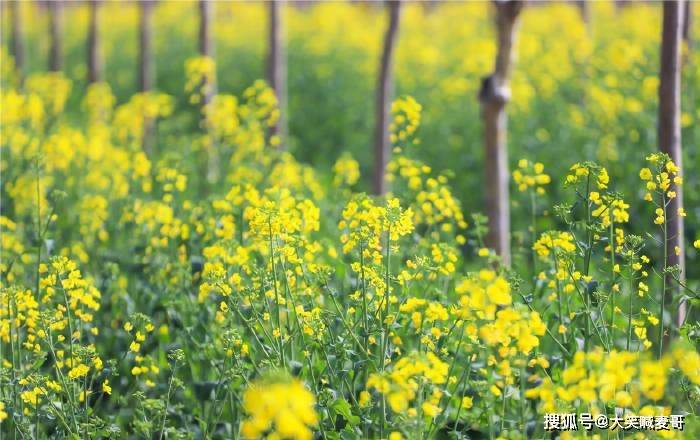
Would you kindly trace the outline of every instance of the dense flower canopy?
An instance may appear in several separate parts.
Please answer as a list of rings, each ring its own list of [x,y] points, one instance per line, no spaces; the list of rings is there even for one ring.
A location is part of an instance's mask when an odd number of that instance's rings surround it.
[[[261,49],[254,35],[262,19],[261,4],[218,4],[236,26],[218,26],[220,50],[236,52],[236,69],[207,57],[183,58],[183,52],[167,54],[180,63],[176,73],[164,72],[162,90],[128,95],[121,63],[113,69],[110,83],[97,82],[82,90],[81,73],[71,64],[65,73],[31,73],[20,86],[14,71],[3,72],[0,103],[2,137],[0,229],[0,430],[24,438],[125,438],[411,439],[485,437],[510,439],[547,437],[542,421],[547,413],[586,413],[622,417],[687,415],[685,431],[635,432],[652,437],[697,438],[700,425],[692,414],[700,402],[700,357],[698,347],[696,250],[688,252],[689,271],[682,277],[664,253],[671,216],[687,217],[692,235],[698,222],[698,166],[681,167],[668,156],[648,149],[649,107],[659,85],[645,63],[658,28],[653,5],[635,6],[635,16],[599,4],[592,36],[569,5],[550,5],[524,16],[520,66],[513,79],[511,161],[514,258],[510,268],[487,246],[485,218],[464,208],[479,206],[482,194],[470,145],[478,138],[465,97],[475,95],[479,76],[489,69],[495,48],[479,15],[487,12],[483,4],[447,4],[432,13],[415,4],[405,10],[406,27],[421,30],[403,33],[397,63],[398,88],[415,90],[415,95],[400,95],[391,106],[392,156],[385,173],[391,191],[383,197],[365,194],[367,140],[357,141],[359,104],[350,98],[366,87],[359,74],[373,71],[381,20],[371,5],[320,4],[307,10],[289,9],[291,59],[309,60],[311,80],[323,87],[337,79],[338,103],[318,103],[325,120],[338,122],[340,136],[331,136],[311,106],[303,113],[291,98],[290,150],[280,151],[280,137],[270,131],[282,115],[275,92],[250,72],[248,52]],[[108,59],[120,59],[134,47],[119,43],[135,12],[122,5],[107,4],[115,22],[106,32]],[[190,3],[161,5],[159,20],[193,31]],[[605,437],[610,431],[563,433],[562,438]],[[686,207],[670,213],[669,203],[685,190]],[[345,32],[347,20],[363,21],[367,32]],[[683,324],[672,319],[681,303],[691,311]],[[84,8],[74,7],[77,28],[86,20]],[[691,110],[682,115],[686,127],[699,116]],[[562,149],[582,151],[581,157],[561,157]],[[467,24],[445,17],[468,12]],[[585,104],[569,98],[586,88]],[[29,38],[37,38],[39,25],[30,24]],[[301,161],[315,147],[318,160]],[[3,69],[13,64],[3,48]],[[353,78],[352,87],[342,81],[346,72]]]

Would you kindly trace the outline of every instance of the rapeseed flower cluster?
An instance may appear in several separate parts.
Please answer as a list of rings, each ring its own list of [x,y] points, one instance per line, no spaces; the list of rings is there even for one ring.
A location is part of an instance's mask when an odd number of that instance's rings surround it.
[[[192,58],[188,59],[185,64],[185,74],[187,79],[185,85],[185,93],[189,95],[191,104],[200,104],[202,97],[213,93],[216,79],[216,66],[214,61],[211,57],[201,56],[203,57]]]
[[[532,163],[526,159],[521,159],[518,163],[518,168],[512,174],[513,179],[519,191],[522,192],[534,187],[536,194],[541,195],[545,193],[545,185],[551,184],[551,178],[548,174],[544,173],[544,165],[541,163]]]
[[[410,139],[414,143],[418,143],[415,133],[420,125],[422,107],[412,96],[406,96],[395,100],[392,104],[391,109],[393,120],[389,126],[391,142],[398,145],[402,144]]]
[[[243,408],[249,417],[244,421],[241,427],[241,434],[245,439],[270,438],[305,440],[313,438],[312,429],[318,422],[318,417],[314,409],[315,401],[314,397],[299,380],[280,381],[267,380],[253,384],[243,394]]]
[[[563,370],[560,383],[554,383],[550,377],[545,377],[540,385],[530,389],[526,393],[527,398],[539,398],[546,412],[564,412],[581,404],[591,408],[593,414],[604,414],[606,406],[611,405],[639,414],[646,413],[649,405],[657,405],[664,397],[669,380],[668,371],[680,369],[679,375],[697,384],[700,367],[697,350],[679,345],[660,360],[649,359],[648,353],[621,351],[613,351],[606,353],[602,350],[576,353],[571,364]]]
[[[360,177],[360,171],[358,162],[351,157],[353,156],[345,152],[335,163],[333,167],[334,177],[333,182],[335,186],[341,186],[343,185],[351,187],[357,183]]]
[[[415,417],[419,411],[431,418],[437,416],[441,410],[438,405],[443,394],[439,386],[446,383],[449,366],[432,353],[423,354],[413,353],[401,358],[392,366],[390,371],[384,375],[376,374],[371,375],[367,382],[367,387],[385,395],[392,411],[399,413],[406,413],[410,417]],[[412,402],[419,391],[424,392],[426,388],[430,390],[428,399],[421,404],[419,408],[410,408]]]
[[[658,225],[662,225],[666,222],[667,208],[668,202],[677,197],[677,192],[683,183],[683,179],[679,174],[679,170],[675,164],[667,155],[660,153],[650,154],[646,159],[647,163],[654,169],[647,167],[641,169],[639,175],[640,179],[645,183],[645,188],[646,192],[644,196],[645,200],[652,203],[656,206],[654,223]],[[672,215],[686,216],[684,208],[678,208],[678,212]]]

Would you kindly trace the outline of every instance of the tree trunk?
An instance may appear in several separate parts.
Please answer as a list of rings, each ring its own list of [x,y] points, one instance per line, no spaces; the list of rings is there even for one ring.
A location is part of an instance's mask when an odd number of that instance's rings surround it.
[[[629,2],[629,0],[615,0],[614,3],[615,8],[615,12],[618,13],[624,8],[628,6]]]
[[[100,35],[100,23],[101,9],[100,0],[90,0],[90,13],[88,35],[87,53],[88,65],[88,82],[92,83],[103,81],[103,61],[101,52]]]
[[[271,129],[271,134],[278,136],[280,141],[279,148],[284,150],[286,142],[286,78],[287,74],[286,57],[283,36],[283,32],[284,21],[282,15],[282,1],[269,1],[269,23],[267,69],[267,76],[270,85],[275,92],[278,102],[278,107],[280,112],[280,116],[277,122]]]
[[[681,79],[680,70],[681,37],[683,18],[683,7],[681,0],[663,2],[663,18],[661,48],[658,119],[658,141],[660,150],[668,154],[678,167],[682,176],[682,162],[681,133],[680,119],[681,111],[681,98],[680,93]],[[679,265],[681,280],[685,274],[683,217],[678,214],[678,209],[683,206],[683,195],[682,188],[678,188],[676,197],[669,202],[667,213],[667,225],[668,237],[667,244],[668,266]],[[673,297],[680,293],[679,286],[673,278],[667,275],[667,286],[671,286],[666,295],[666,303],[670,304]],[[681,303],[676,314],[677,323],[682,323],[685,318],[685,303]],[[680,250],[679,255],[675,251],[676,247]]]
[[[63,40],[63,6],[62,1],[57,0],[49,2],[48,6],[49,14],[50,49],[49,56],[49,71],[56,72],[62,70],[62,60],[63,56],[62,52]]]
[[[524,5],[523,1],[509,0],[507,1],[495,1],[497,34],[497,52],[494,73],[483,79],[479,96],[482,112],[485,152],[484,162],[485,176],[486,208],[489,221],[489,232],[487,238],[487,244],[496,250],[504,265],[510,265],[510,228],[508,159],[506,138],[507,134],[507,115],[504,109],[510,98],[509,81],[515,52],[513,47],[515,42],[519,15]]]
[[[213,13],[214,3],[210,0],[199,0],[200,21],[199,34],[199,49],[200,55],[214,59],[215,53],[215,43],[213,37]],[[213,139],[209,137],[211,143],[208,145],[207,156],[207,180],[211,183],[215,183],[219,177],[219,161],[218,148]],[[215,92],[215,77],[204,77],[202,104],[204,107],[210,103]],[[206,131],[209,126],[206,115],[203,111],[202,118],[202,125]]]
[[[311,8],[316,1],[319,1],[317,0],[295,0],[292,2],[293,6],[299,10],[305,11]]]
[[[12,24],[11,45],[12,56],[13,56],[20,86],[22,84],[24,72],[24,43],[22,35],[23,31],[22,26],[21,6],[19,1],[10,1],[9,3],[10,15]]]
[[[385,178],[385,170],[391,151],[390,133],[388,128],[391,115],[391,103],[394,90],[394,82],[393,73],[394,55],[399,26],[401,2],[397,0],[388,0],[389,22],[384,38],[376,95],[374,148],[375,152],[375,167],[373,179],[373,186],[375,194],[382,195],[387,192],[387,184]]]
[[[688,57],[692,50],[692,2],[689,0],[685,0],[683,3],[683,19],[682,38],[685,43]]]
[[[140,43],[139,64],[139,92],[147,92],[153,90],[155,81],[155,72],[153,48],[153,14],[154,2],[151,0],[143,0],[139,2],[140,8],[140,20],[139,39]],[[142,144],[142,148],[149,158],[153,161],[155,144],[155,121],[145,118]]]
[[[435,12],[440,4],[442,0],[428,0],[422,3],[423,7],[424,10],[426,14],[431,14]]]
[[[212,26],[213,16],[214,2],[210,0],[200,0],[199,4],[200,16],[199,39],[199,51],[201,56],[209,57],[213,59],[215,56],[215,42],[213,36],[213,30]],[[203,97],[203,104],[205,105],[209,103],[214,93],[215,84],[208,84],[205,88],[205,93]],[[206,78],[212,80],[214,78]]]
[[[155,4],[150,0],[139,1],[140,9],[140,21],[139,38],[140,42],[139,65],[139,90],[142,92],[153,90],[155,75],[154,68],[153,49],[152,45],[153,39],[153,8]]]
[[[576,4],[578,8],[582,19],[587,28],[590,24],[590,0],[576,0]]]

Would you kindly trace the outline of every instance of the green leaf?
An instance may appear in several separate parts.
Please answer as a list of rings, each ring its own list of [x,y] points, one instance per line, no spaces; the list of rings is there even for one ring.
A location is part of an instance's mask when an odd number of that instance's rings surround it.
[[[331,405],[331,409],[338,414],[344,417],[352,426],[356,426],[360,421],[359,417],[353,414],[352,415],[351,405],[343,398],[337,398]]]

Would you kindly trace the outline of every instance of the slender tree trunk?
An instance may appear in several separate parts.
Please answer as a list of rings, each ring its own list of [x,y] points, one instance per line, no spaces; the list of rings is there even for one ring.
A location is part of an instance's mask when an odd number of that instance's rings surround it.
[[[426,14],[431,14],[435,12],[438,8],[442,0],[428,0],[422,3],[423,7],[423,8]]]
[[[155,72],[153,46],[153,17],[154,1],[150,0],[143,0],[139,2],[140,8],[140,18],[139,39],[140,43],[139,62],[139,92],[147,92],[153,90],[155,81]],[[154,155],[155,141],[155,121],[145,118],[142,145],[144,151],[152,160]]]
[[[578,7],[581,17],[587,28],[590,24],[590,0],[576,0],[576,6]]]
[[[692,2],[689,0],[685,0],[683,3],[683,21],[682,36],[684,43],[685,41],[688,57],[691,52],[692,48],[692,10]]]
[[[629,0],[616,0],[614,1],[615,11],[619,13],[622,9],[628,6],[629,2]]]
[[[282,11],[282,1],[272,1],[268,1],[269,11],[269,23],[267,69],[267,76],[270,85],[275,92],[278,102],[280,116],[277,122],[271,129],[271,134],[279,137],[280,141],[279,148],[283,150],[286,146],[286,123],[287,119],[286,110],[286,78],[287,74],[286,57],[283,37],[284,33],[284,23]]]
[[[49,2],[48,6],[49,16],[50,47],[49,58],[49,71],[56,72],[62,70],[62,61],[63,55],[62,51],[63,41],[63,6],[62,1],[57,0]]]
[[[154,86],[155,76],[153,50],[153,14],[154,2],[151,0],[144,0],[139,2],[140,8],[140,18],[139,39],[140,43],[139,64],[139,90],[143,92],[152,90]]]
[[[292,2],[293,6],[297,8],[299,10],[306,10],[310,9],[317,0],[296,0]]]
[[[382,195],[387,192],[387,183],[385,179],[385,169],[390,157],[391,149],[390,133],[388,128],[391,115],[391,103],[394,90],[393,65],[400,18],[401,1],[396,0],[387,1],[389,13],[389,23],[384,38],[376,95],[374,147],[375,155],[375,167],[373,179],[373,186],[375,194]]]
[[[683,6],[681,1],[673,0],[663,2],[663,22],[662,29],[658,119],[658,141],[660,150],[668,154],[678,167],[682,175],[682,158],[680,118],[681,112],[681,70],[680,66],[681,40],[683,17]],[[685,272],[683,218],[678,213],[678,209],[683,206],[683,195],[682,188],[678,188],[677,195],[669,204],[667,214],[667,228],[669,237],[667,244],[668,265],[678,265],[681,271],[679,276],[683,277]],[[667,304],[672,304],[672,298],[681,292],[678,285],[671,277],[667,276],[667,285],[672,287],[663,294],[667,294]],[[684,321],[686,308],[684,302],[679,307],[676,316],[678,324]],[[677,256],[676,249],[680,251]]]
[[[483,79],[479,96],[481,104],[484,133],[485,157],[484,157],[486,204],[486,209],[489,220],[489,233],[487,237],[487,244],[496,250],[505,265],[510,265],[510,237],[509,184],[507,145],[507,116],[505,108],[510,98],[509,82],[515,54],[514,47],[519,15],[524,5],[523,1],[510,0],[506,1],[495,1],[497,34],[497,52],[494,73]]]
[[[199,34],[199,49],[200,55],[214,59],[215,55],[215,43],[213,37],[213,13],[214,3],[210,0],[199,0],[200,21]],[[211,183],[215,183],[219,177],[219,160],[218,147],[214,142],[213,138],[209,135],[210,144],[208,144],[207,157],[207,180]],[[214,94],[216,85],[214,77],[204,77],[202,104],[204,106],[208,105],[211,101]],[[209,130],[209,126],[206,115],[203,111],[202,118],[202,125],[205,130]]]
[[[88,35],[87,53],[88,65],[88,82],[92,83],[103,81],[103,61],[101,52],[100,29],[101,7],[100,0],[90,0],[90,13]]]
[[[21,6],[19,1],[9,1],[9,7],[10,17],[12,26],[11,43],[11,52],[14,59],[16,70],[18,77],[19,85],[22,85],[24,74],[24,47],[22,22]]]
[[[200,55],[214,59],[215,55],[215,42],[213,36],[213,29],[212,24],[213,20],[214,4],[213,0],[200,0],[199,3],[200,21],[199,34],[199,49]],[[203,97],[203,104],[205,105],[210,102],[215,90],[215,84],[207,84],[205,88],[205,93]],[[214,78],[207,78],[207,80],[213,81]]]

